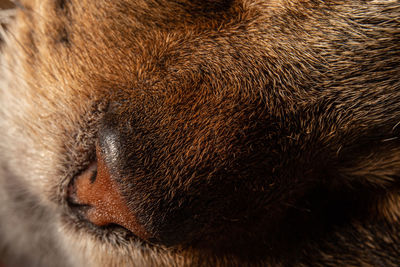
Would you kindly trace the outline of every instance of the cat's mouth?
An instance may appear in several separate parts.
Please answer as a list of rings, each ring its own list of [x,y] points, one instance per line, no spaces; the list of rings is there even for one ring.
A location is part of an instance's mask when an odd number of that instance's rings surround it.
[[[84,171],[72,179],[68,186],[67,193],[67,200],[70,210],[81,220],[85,221],[92,226],[100,229],[121,228],[144,241],[151,241],[151,236],[142,225],[138,223],[135,216],[128,207],[126,201],[122,196],[121,192],[116,182],[112,179],[107,166],[104,161],[99,148],[97,146],[96,151],[96,160],[89,165]]]

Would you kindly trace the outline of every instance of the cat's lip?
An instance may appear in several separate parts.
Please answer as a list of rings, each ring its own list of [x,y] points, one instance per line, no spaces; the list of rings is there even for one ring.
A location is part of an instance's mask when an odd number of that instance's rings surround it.
[[[63,224],[63,228],[67,229],[72,230],[77,233],[81,237],[87,235],[94,237],[100,241],[111,245],[116,244],[117,239],[119,244],[125,244],[127,245],[151,247],[155,245],[151,243],[146,241],[145,241],[131,232],[127,229],[119,225],[112,224],[104,226],[97,226],[85,219],[84,213],[86,208],[90,208],[87,206],[77,206],[71,205],[67,212],[63,213],[61,217],[61,221]]]

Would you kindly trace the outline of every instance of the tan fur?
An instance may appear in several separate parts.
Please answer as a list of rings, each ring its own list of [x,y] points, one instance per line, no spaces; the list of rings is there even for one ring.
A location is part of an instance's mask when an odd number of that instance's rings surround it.
[[[399,1],[241,0],[178,0],[118,0],[114,1],[70,0],[21,0],[4,29],[0,78],[0,252],[9,266],[343,266],[396,266],[400,264],[399,187],[400,165],[399,131],[400,113],[400,5]],[[147,229],[157,234],[158,242],[150,244],[133,237],[123,228],[97,228],[75,216],[67,200],[67,186],[94,160],[94,147],[110,128],[123,138],[123,159],[107,158],[125,179],[118,180],[131,208]]]

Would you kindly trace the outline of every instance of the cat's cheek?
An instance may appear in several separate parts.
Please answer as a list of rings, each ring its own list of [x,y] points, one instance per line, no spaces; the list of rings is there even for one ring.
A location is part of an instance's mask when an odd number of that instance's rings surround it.
[[[58,150],[56,145],[58,141],[49,132],[43,125],[39,126],[41,118],[36,115],[38,113],[43,114],[35,104],[25,100],[21,96],[32,94],[31,93],[25,83],[17,79],[13,79],[8,86],[9,90],[2,91],[1,98],[2,112],[1,116],[0,129],[2,136],[0,143],[0,149],[7,152],[1,157],[7,159],[4,167],[11,172],[14,177],[24,186],[24,190],[27,190],[40,198],[45,204],[54,193],[49,189],[49,185],[56,183],[58,179],[57,172],[54,167],[56,163],[56,157]],[[10,68],[15,58],[7,62],[2,61]],[[31,112],[36,109],[36,114]],[[56,149],[48,149],[52,147]],[[18,71],[18,64],[16,68]]]
[[[17,33],[11,38],[6,40],[8,45],[3,48],[6,55],[1,58],[2,88],[8,88],[8,90],[2,90],[0,95],[1,111],[0,129],[1,133],[0,148],[5,152],[3,156],[6,167],[24,188],[20,189],[27,191],[38,197],[41,203],[55,207],[53,200],[58,199],[59,183],[65,174],[61,170],[60,154],[65,143],[63,136],[64,128],[71,128],[71,113],[64,110],[57,110],[57,105],[68,109],[67,101],[61,93],[57,99],[57,103],[50,97],[46,88],[57,91],[47,84],[39,84],[34,78],[27,68],[26,55],[21,53],[21,46],[26,47],[29,38],[28,27],[21,19],[11,27],[10,31]]]

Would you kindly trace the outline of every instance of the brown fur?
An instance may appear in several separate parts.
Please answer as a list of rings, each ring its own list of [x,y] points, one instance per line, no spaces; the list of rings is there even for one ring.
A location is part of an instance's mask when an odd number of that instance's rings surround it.
[[[21,0],[17,5],[15,18],[8,26],[2,50],[0,103],[0,184],[0,248],[9,266],[182,266],[400,266],[399,184],[400,162],[399,124],[400,120],[400,5],[399,1],[241,0],[138,0],[95,1],[87,0]],[[96,227],[81,218],[67,201],[67,187],[94,160],[96,144],[103,148],[106,161],[130,208],[144,228],[154,234],[154,240],[146,243],[119,226]],[[107,152],[110,145],[116,147],[115,153]]]

